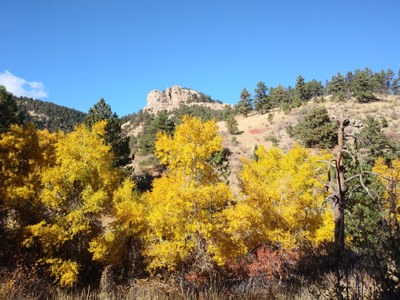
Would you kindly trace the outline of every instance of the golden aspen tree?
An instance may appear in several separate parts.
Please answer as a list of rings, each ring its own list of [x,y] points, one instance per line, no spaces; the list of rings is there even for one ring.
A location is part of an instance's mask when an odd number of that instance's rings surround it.
[[[38,213],[37,209],[39,204],[37,200],[42,187],[40,176],[41,172],[48,167],[54,165],[55,161],[55,143],[61,134],[59,133],[50,133],[46,130],[38,131],[31,123],[23,126],[16,125],[12,125],[8,131],[0,135],[0,201],[1,211],[6,214],[6,219],[4,223],[6,227],[13,227],[14,231],[19,231],[23,226],[35,221]]]
[[[167,165],[169,169],[168,173],[162,177],[154,181],[152,191],[144,195],[146,201],[148,229],[145,239],[145,247],[144,254],[149,262],[148,266],[149,270],[163,269],[174,270],[181,264],[187,262],[192,258],[194,263],[202,261],[203,265],[198,267],[207,268],[205,262],[211,262],[213,255],[213,228],[218,221],[216,217],[217,213],[225,208],[231,196],[231,191],[227,185],[218,181],[218,175],[207,161],[214,152],[221,150],[222,146],[222,139],[217,134],[217,126],[215,121],[203,122],[196,118],[191,118],[186,116],[175,131],[174,136],[169,136],[164,133],[159,133],[155,144],[157,156],[163,164]]]
[[[39,262],[49,265],[51,273],[62,286],[72,285],[78,279],[79,269],[83,267],[80,263],[90,261],[89,242],[99,234],[101,228],[100,215],[110,205],[113,192],[119,184],[120,178],[119,171],[112,168],[113,157],[100,135],[104,134],[105,121],[94,125],[90,131],[83,125],[77,127],[74,131],[63,136],[56,144],[56,160],[55,165],[42,171],[40,177],[43,187],[39,200],[45,212],[43,219],[35,225],[26,226],[26,238],[23,244],[28,247],[38,243],[42,252],[42,257]]]
[[[400,159],[395,159],[390,162],[390,165],[385,164],[385,160],[382,158],[378,158],[375,162],[374,166],[372,171],[378,173],[380,180],[383,185],[385,190],[381,201],[382,203],[382,207],[385,219],[390,222],[393,227],[397,227],[400,220]]]
[[[140,238],[146,229],[145,208],[141,196],[135,190],[135,183],[128,178],[114,191],[113,197],[112,206],[108,216],[110,219],[110,223],[106,228],[104,232],[96,238],[91,241],[89,251],[93,253],[93,259],[99,261],[115,266],[128,268],[128,264],[133,266],[136,262],[130,256],[130,251],[135,251],[136,255],[140,254]],[[134,247],[137,249],[132,249]]]
[[[326,179],[326,163],[321,162],[327,159],[326,156],[314,155],[307,149],[297,146],[285,154],[278,148],[267,150],[260,146],[255,152],[256,160],[243,159],[243,167],[240,175],[243,191],[243,195],[236,205],[227,209],[222,213],[225,219],[221,226],[220,230],[230,235],[236,245],[236,252],[243,254],[263,243],[276,244],[284,248],[290,248],[295,247],[306,241],[317,244],[325,240],[332,241],[334,227],[332,210],[330,206],[324,204],[324,183]],[[224,256],[223,251],[219,255]],[[234,256],[239,253],[230,254]]]

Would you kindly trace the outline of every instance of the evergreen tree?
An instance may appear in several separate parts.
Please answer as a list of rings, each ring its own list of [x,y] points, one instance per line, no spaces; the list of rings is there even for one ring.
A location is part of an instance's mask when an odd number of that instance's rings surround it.
[[[269,94],[271,103],[275,104],[273,105],[276,106],[285,106],[283,105],[289,106],[290,104],[290,95],[288,90],[281,85],[279,85],[275,88],[271,88]]]
[[[252,100],[251,95],[245,87],[241,92],[240,94],[240,98],[239,102],[236,106],[236,110],[241,114],[243,114],[246,118],[248,114],[252,109]]]
[[[345,81],[345,96],[347,99],[351,97],[351,86],[354,79],[354,74],[350,71],[346,74]]]
[[[381,83],[378,84],[372,80],[372,76],[370,70],[366,68],[366,69],[362,71],[358,70],[355,71],[354,78],[351,84],[351,91],[353,96],[360,102],[366,102],[371,101],[376,99],[373,93],[374,90],[380,90],[383,88]],[[384,80],[383,83],[384,85]]]
[[[8,130],[10,125],[13,124],[17,124],[21,123],[22,119],[22,115],[18,113],[18,110],[17,105],[12,95],[13,94],[8,93],[6,89],[2,86],[0,86],[0,133],[2,133]]]
[[[390,94],[392,85],[393,83],[394,76],[394,72],[390,69],[388,69],[386,73],[385,82],[385,92],[386,94]]]
[[[334,99],[338,101],[344,101],[346,98],[345,94],[346,88],[345,80],[343,76],[339,73],[335,76],[334,76],[329,84],[328,89],[329,93],[332,94],[333,98]]]
[[[305,114],[303,119],[296,125],[288,129],[290,135],[300,140],[302,144],[306,147],[318,147],[327,149],[332,148],[336,145],[337,139],[337,126],[330,119],[326,108],[318,107],[310,111]]]
[[[294,100],[297,101],[303,102],[303,101],[307,100],[306,90],[305,85],[305,81],[304,79],[300,74],[297,78],[294,93]]]
[[[225,120],[228,131],[231,134],[237,134],[239,130],[238,127],[238,122],[235,117],[235,115],[231,114]]]
[[[399,95],[400,91],[400,87],[399,80],[398,78],[394,78],[392,83],[391,90],[393,95]]]
[[[161,111],[163,112],[158,113],[155,117],[144,126],[143,134],[139,138],[138,143],[138,147],[139,151],[143,154],[151,154],[155,151],[155,146],[156,136],[158,132],[163,132],[169,135],[173,134],[175,128],[175,124],[170,118],[166,111]]]
[[[400,71],[399,69],[397,77],[393,79],[391,87],[391,91],[393,95],[399,95],[400,93]]]
[[[324,93],[324,88],[322,84],[314,79],[310,81],[305,83],[305,86],[306,100],[309,100],[315,97],[322,96]]]
[[[272,104],[268,95],[268,88],[263,81],[259,81],[254,91],[254,104],[255,110],[261,112],[262,114],[271,109],[272,108]]]
[[[104,138],[107,144],[111,145],[111,149],[114,154],[114,162],[115,166],[125,166],[129,161],[129,138],[125,137],[122,133],[121,128],[121,121],[116,114],[112,112],[110,105],[107,104],[102,97],[89,111],[86,117],[85,122],[90,129],[94,124],[103,120],[107,120],[107,124],[105,128],[106,132]]]
[[[383,70],[382,69],[379,73],[375,73],[372,77],[370,77],[371,82],[369,83],[372,90],[372,91],[380,94],[384,94],[386,91],[386,72]],[[365,71],[363,72],[364,77],[368,76],[368,75]]]
[[[391,140],[386,136],[382,130],[381,123],[376,119],[371,116],[367,116],[363,123],[364,123],[362,128],[356,136],[358,153],[363,156],[363,160],[372,166],[372,162],[378,157],[382,157],[388,160],[397,158],[400,153],[400,148],[398,144]]]

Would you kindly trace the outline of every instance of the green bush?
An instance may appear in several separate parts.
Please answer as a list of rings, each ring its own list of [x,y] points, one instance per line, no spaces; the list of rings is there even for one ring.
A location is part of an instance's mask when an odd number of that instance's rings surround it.
[[[310,111],[306,112],[303,118],[297,125],[288,127],[288,132],[290,136],[295,138],[301,142],[305,147],[315,147],[327,149],[333,148],[337,142],[337,125],[333,123],[330,119],[326,108],[317,107]]]

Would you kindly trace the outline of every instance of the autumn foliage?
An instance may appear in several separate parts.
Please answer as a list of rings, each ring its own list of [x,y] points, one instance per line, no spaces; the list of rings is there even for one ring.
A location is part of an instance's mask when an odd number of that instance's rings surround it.
[[[151,190],[142,194],[135,190],[135,182],[115,167],[113,152],[103,138],[107,121],[93,124],[91,128],[81,125],[69,133],[51,133],[35,129],[32,125],[14,126],[0,136],[0,173],[1,235],[4,242],[0,249],[0,256],[12,257],[10,244],[33,257],[36,265],[61,286],[72,286],[82,281],[82,274],[100,276],[101,270],[111,267],[121,276],[146,276],[176,274],[182,273],[188,282],[204,285],[211,275],[225,269],[227,278],[242,269],[241,279],[258,277],[268,281],[277,279],[281,281],[289,278],[287,270],[296,268],[304,249],[320,249],[332,242],[334,229],[332,203],[326,201],[325,184],[328,180],[327,163],[332,157],[326,152],[315,154],[299,145],[285,153],[278,148],[266,149],[258,147],[253,159],[243,158],[239,176],[241,193],[233,193],[229,185],[221,180],[220,172],[210,161],[211,157],[222,150],[222,141],[215,120],[204,122],[196,118],[184,117],[181,124],[176,127],[173,135],[158,132],[155,144],[155,154],[166,169],[161,177],[154,179]],[[381,199],[386,220],[395,227],[399,221],[399,161],[394,159],[388,167],[382,159],[377,159],[373,172],[379,174],[382,188]]]

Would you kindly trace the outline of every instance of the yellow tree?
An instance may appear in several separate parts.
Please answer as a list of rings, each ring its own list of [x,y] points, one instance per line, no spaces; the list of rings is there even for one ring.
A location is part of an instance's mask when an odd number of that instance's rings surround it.
[[[61,285],[71,285],[77,280],[81,262],[89,262],[91,256],[88,250],[89,242],[100,232],[100,214],[110,205],[113,193],[120,181],[120,173],[112,168],[113,157],[100,135],[104,134],[105,122],[101,122],[93,126],[91,131],[82,125],[78,127],[72,132],[60,138],[56,144],[56,160],[55,165],[42,171],[40,177],[43,187],[38,200],[44,210],[44,216],[40,222],[26,227],[26,238],[24,242],[25,246],[39,245],[43,256],[39,262],[49,265],[52,274]]]
[[[215,121],[203,122],[196,118],[192,118],[185,116],[172,137],[164,133],[158,134],[156,144],[156,154],[162,163],[168,166],[169,170],[167,174],[154,181],[152,191],[144,195],[146,201],[148,229],[145,239],[145,247],[144,254],[148,260],[150,270],[163,269],[173,270],[183,263],[191,262],[196,267],[205,269],[212,263],[213,251],[213,229],[217,221],[216,216],[218,212],[225,208],[231,196],[230,188],[225,184],[218,181],[218,175],[208,162],[213,153],[221,150],[222,146],[221,138],[217,134],[217,126]]]
[[[244,159],[240,176],[243,192],[242,198],[238,200],[237,204],[227,209],[222,213],[225,220],[220,226],[219,231],[228,234],[236,247],[224,254],[233,258],[259,246],[263,243],[279,245],[283,248],[292,248],[298,246],[307,241],[317,244],[325,240],[329,241],[333,240],[333,216],[331,207],[324,205],[324,183],[326,179],[326,164],[322,162],[326,157],[311,154],[307,149],[298,146],[285,154],[278,148],[274,148],[267,151],[261,146],[255,153],[257,159],[253,160]]]
[[[391,161],[389,167],[385,162],[384,158],[378,158],[375,162],[375,164],[372,170],[381,176],[379,177],[383,185],[385,190],[383,194],[382,200],[382,206],[384,217],[389,223],[393,228],[391,229],[397,228],[400,221],[400,159],[396,159]]]
[[[91,241],[89,251],[93,253],[93,259],[115,267],[118,267],[126,272],[133,271],[138,271],[138,266],[141,262],[141,242],[140,238],[146,229],[145,208],[140,194],[136,191],[134,182],[127,178],[119,188],[114,191],[112,206],[107,216],[110,222],[103,232],[96,238]]]
[[[46,130],[42,131],[38,131],[31,123],[23,126],[12,125],[8,131],[0,135],[0,210],[4,215],[3,217],[4,229],[3,233],[7,233],[9,237],[19,235],[21,229],[26,225],[31,224],[37,220],[39,202],[37,201],[42,187],[40,177],[41,171],[55,164],[55,143],[61,133],[50,133]]]

